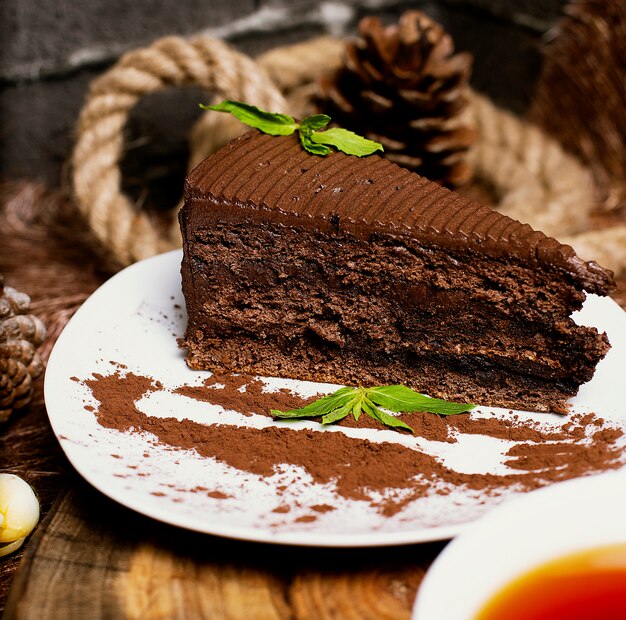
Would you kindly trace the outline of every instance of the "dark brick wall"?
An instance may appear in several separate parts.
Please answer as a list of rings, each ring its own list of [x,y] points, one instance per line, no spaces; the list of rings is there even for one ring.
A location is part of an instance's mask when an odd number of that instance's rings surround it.
[[[541,39],[558,20],[564,0],[329,0],[323,3],[310,0],[84,0],[0,0],[0,177],[41,179],[54,186],[62,183],[64,164],[71,149],[73,127],[90,81],[113,63],[122,52],[147,44],[166,33],[186,35],[201,32],[226,38],[238,48],[253,55],[272,47],[298,41],[326,32],[338,35],[353,33],[359,18],[366,14],[379,14],[386,20],[392,20],[409,7],[421,8],[451,31],[459,49],[468,49],[476,55],[473,84],[507,107],[521,113],[525,108],[541,65]],[[184,134],[195,115],[197,92],[151,98],[134,116],[136,125],[130,134],[153,131],[162,148],[157,149],[159,161],[185,157]],[[188,112],[181,113],[181,105],[191,106]],[[172,118],[172,123],[163,123],[163,118]]]

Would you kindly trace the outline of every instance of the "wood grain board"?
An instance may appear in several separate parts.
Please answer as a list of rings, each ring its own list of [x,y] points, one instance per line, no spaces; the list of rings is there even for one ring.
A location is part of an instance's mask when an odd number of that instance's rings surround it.
[[[4,615],[4,619],[113,618],[151,619],[162,618],[257,618],[263,620],[341,618],[408,618],[415,594],[426,568],[442,547],[443,543],[386,549],[333,550],[278,547],[217,538],[185,531],[150,520],[112,502],[71,473],[71,488],[60,497],[45,523],[40,526],[31,540],[13,584]]]

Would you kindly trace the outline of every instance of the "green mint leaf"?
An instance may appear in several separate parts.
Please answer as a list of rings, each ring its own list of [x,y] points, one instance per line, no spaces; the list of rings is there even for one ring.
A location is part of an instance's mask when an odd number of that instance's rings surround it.
[[[294,118],[286,114],[268,112],[252,105],[241,102],[229,100],[224,100],[218,104],[212,105],[199,104],[202,109],[230,113],[242,122],[265,133],[276,136],[286,136],[298,131],[301,143],[304,149],[313,155],[326,156],[331,152],[330,146],[350,155],[365,156],[384,149],[381,144],[360,136],[348,130],[340,128],[332,128],[322,132],[317,131],[327,126],[331,119],[326,114],[316,114],[305,117],[301,123],[297,123]]]
[[[262,110],[255,106],[235,101],[225,100],[220,103],[215,105],[199,105],[203,109],[231,113],[240,121],[265,133],[272,135],[291,135],[300,127],[290,115],[276,113],[272,113]]]
[[[363,412],[385,426],[404,429],[414,433],[410,426],[398,418],[383,411],[380,407],[393,412],[424,412],[445,415],[460,414],[474,409],[477,405],[469,404],[453,403],[425,396],[405,386],[395,385],[369,388],[360,387],[356,388],[344,387],[299,409],[287,411],[271,410],[273,417],[291,419],[295,418],[322,417],[322,425],[334,423],[352,414],[357,422]]]
[[[412,433],[414,432],[412,428],[405,423],[394,416],[386,413],[378,408],[372,401],[365,397],[362,404],[363,409],[369,416],[387,426],[408,430]]]
[[[321,421],[323,425],[331,424],[340,420],[348,416],[351,412],[353,408],[353,401],[359,401],[360,397],[357,396],[356,398],[348,402],[343,406],[336,410],[330,413],[323,416]]]
[[[271,410],[271,414],[275,417],[280,418],[293,418],[316,417],[330,413],[338,409],[351,402],[357,392],[355,388],[344,387],[331,394],[324,397],[309,404],[304,407],[284,412],[279,410]]]
[[[316,143],[332,146],[341,151],[349,155],[364,156],[369,155],[377,151],[383,151],[383,146],[379,143],[365,138],[343,128],[332,128],[325,131],[311,134],[311,140]]]
[[[320,156],[324,156],[328,155],[332,151],[326,146],[321,144],[317,144],[312,141],[311,136],[315,134],[306,130],[302,131],[302,129],[299,133],[300,140],[302,145],[305,150],[312,154]]]
[[[427,397],[403,385],[395,385],[393,386],[387,386],[371,388],[366,390],[368,398],[374,403],[391,411],[398,412],[413,412],[418,411],[438,414],[443,415],[453,415],[466,412],[474,409],[476,405],[470,404],[454,403],[439,399]]]
[[[323,114],[316,114],[305,117],[300,124],[300,130],[303,131],[307,130],[314,131],[321,129],[327,125],[331,120],[330,116]]]

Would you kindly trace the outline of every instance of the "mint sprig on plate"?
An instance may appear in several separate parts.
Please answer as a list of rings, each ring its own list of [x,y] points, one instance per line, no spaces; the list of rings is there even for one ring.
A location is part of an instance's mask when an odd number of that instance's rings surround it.
[[[322,156],[329,155],[332,147],[349,155],[366,156],[378,151],[383,151],[382,144],[365,138],[343,128],[333,128],[321,131],[330,122],[331,118],[324,114],[317,114],[306,117],[299,123],[292,117],[286,114],[268,112],[252,105],[236,101],[225,100],[215,105],[200,105],[201,109],[230,113],[242,122],[265,133],[276,136],[286,136],[298,131],[301,143],[304,149],[313,154]]]
[[[335,423],[351,414],[358,421],[363,412],[384,425],[396,428],[400,428],[414,432],[412,428],[396,417],[387,413],[383,409],[397,413],[404,412],[425,412],[443,415],[453,415],[470,411],[477,406],[473,404],[455,403],[423,395],[403,385],[394,385],[368,388],[359,387],[355,388],[344,387],[301,408],[288,411],[270,410],[274,417],[285,419],[320,417],[323,425]]]

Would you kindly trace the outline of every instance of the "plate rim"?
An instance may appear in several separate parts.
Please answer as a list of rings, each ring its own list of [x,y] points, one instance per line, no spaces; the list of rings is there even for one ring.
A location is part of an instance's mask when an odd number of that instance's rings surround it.
[[[161,262],[168,264],[182,257],[182,249],[175,249],[139,261],[122,269],[104,282],[90,295],[69,320],[55,342],[47,363],[44,379],[44,398],[47,416],[54,434],[65,456],[78,474],[92,486],[112,500],[138,513],[170,525],[205,534],[240,540],[293,546],[339,548],[383,547],[425,543],[452,539],[483,517],[479,515],[459,523],[394,532],[373,531],[361,534],[334,534],[324,533],[323,541],[301,540],[301,536],[308,536],[310,532],[274,532],[269,529],[239,526],[212,526],[204,528],[179,517],[168,518],[166,509],[147,508],[115,488],[108,488],[79,462],[59,428],[59,417],[53,413],[57,398],[52,385],[62,366],[57,360],[73,330],[99,301],[123,279],[133,272],[147,269]],[[620,306],[609,296],[601,300],[610,302],[623,312]],[[603,472],[595,475],[600,476],[610,472]]]

